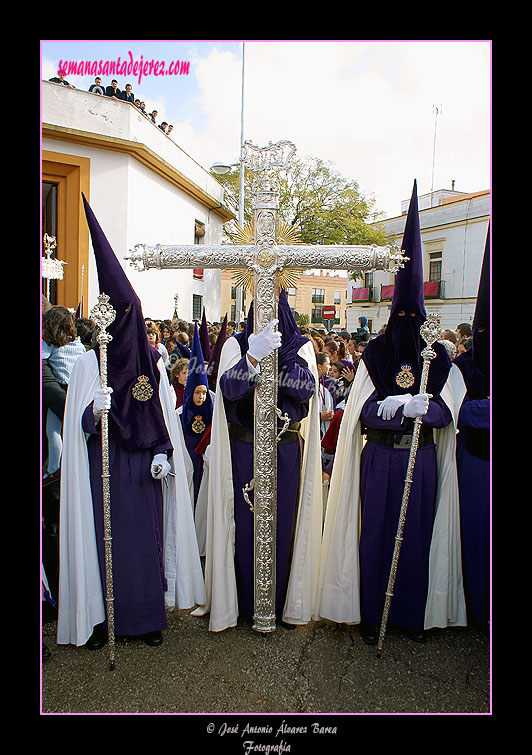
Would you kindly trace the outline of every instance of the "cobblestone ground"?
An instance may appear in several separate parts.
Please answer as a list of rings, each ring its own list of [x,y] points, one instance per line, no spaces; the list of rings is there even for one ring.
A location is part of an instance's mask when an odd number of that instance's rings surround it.
[[[281,719],[304,721],[307,728],[322,716],[334,715],[335,727],[353,726],[354,714],[490,714],[490,638],[487,628],[432,630],[425,644],[414,643],[393,626],[389,626],[380,659],[375,647],[364,645],[358,627],[319,621],[290,631],[280,626],[270,634],[258,634],[247,621],[221,633],[208,632],[208,617],[193,618],[188,610],[168,612],[168,628],[164,633],[164,644],[156,649],[135,638],[116,638],[116,669],[110,671],[107,648],[97,651],[55,644],[56,623],[52,620],[43,625],[43,641],[52,653],[42,666],[42,714],[88,713],[147,714],[211,714],[215,735],[244,737],[246,722],[264,714],[280,714]],[[208,716],[187,717],[199,731],[207,732]],[[247,714],[236,718],[239,733],[229,733],[230,714]],[[263,717],[272,726],[277,717]],[[272,739],[278,745],[282,731]]]

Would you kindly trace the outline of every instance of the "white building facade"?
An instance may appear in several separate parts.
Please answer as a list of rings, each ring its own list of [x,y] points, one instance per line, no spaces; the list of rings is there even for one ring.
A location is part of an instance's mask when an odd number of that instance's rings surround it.
[[[490,190],[468,194],[443,190],[418,197],[425,289],[425,308],[441,317],[442,328],[454,329],[462,322],[472,323],[475,309],[477,293],[491,210]],[[376,333],[388,321],[395,275],[383,272],[374,272],[366,275],[363,281],[348,280],[346,316],[348,332],[356,331],[359,324],[358,318],[362,315],[368,318],[371,332]],[[388,242],[401,245],[409,202],[405,199],[402,203],[402,215],[378,223],[385,228]]]
[[[141,301],[144,315],[155,319],[172,319],[176,305],[179,318],[188,321],[201,317],[204,305],[208,321],[220,321],[221,272],[214,270],[151,270],[139,273],[123,257],[137,244],[221,244],[222,224],[235,217],[234,204],[225,189],[208,171],[178,146],[178,135],[174,133],[172,139],[129,103],[43,81],[41,107],[42,135],[43,231],[57,237],[56,258],[65,261],[65,281],[58,285],[55,303],[77,308],[83,293],[85,317],[96,302],[99,293],[98,280],[80,193],[85,194],[99,222]]]

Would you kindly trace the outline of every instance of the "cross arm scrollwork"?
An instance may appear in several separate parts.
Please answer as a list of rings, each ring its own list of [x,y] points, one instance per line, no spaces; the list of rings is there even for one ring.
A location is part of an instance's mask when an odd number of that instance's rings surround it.
[[[236,268],[250,266],[255,248],[251,245],[210,245],[148,246],[144,244],[138,244],[124,258],[139,271],[151,269],[215,268]]]
[[[398,247],[393,246],[359,245],[316,245],[312,246],[296,245],[283,245],[275,247],[279,268],[310,269],[318,268],[348,270],[384,270],[394,273],[402,266],[407,258],[402,255]],[[256,245],[186,245],[170,246],[137,244],[125,258],[134,267],[140,271],[152,269],[213,268],[226,268],[231,269],[252,267],[257,250]]]

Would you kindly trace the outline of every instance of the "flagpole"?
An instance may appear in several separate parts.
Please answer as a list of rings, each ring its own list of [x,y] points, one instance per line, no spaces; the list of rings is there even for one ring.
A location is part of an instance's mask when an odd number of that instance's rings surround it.
[[[244,165],[244,83],[245,61],[245,43],[243,40],[242,47],[242,63],[241,86],[241,123],[240,146],[241,150],[240,159],[239,186],[239,226],[243,229],[244,219],[244,176],[245,172]],[[243,293],[244,289],[241,284],[236,291],[236,322],[238,326],[241,321],[241,315],[243,308]]]

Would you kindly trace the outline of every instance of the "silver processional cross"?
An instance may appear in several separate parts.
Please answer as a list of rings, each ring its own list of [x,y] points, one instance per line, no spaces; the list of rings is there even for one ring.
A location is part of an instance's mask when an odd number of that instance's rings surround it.
[[[216,268],[245,269],[253,278],[254,332],[258,333],[273,319],[277,318],[278,279],[285,269],[303,270],[315,268],[396,272],[406,259],[396,247],[325,245],[306,246],[301,244],[278,245],[278,209],[279,191],[278,170],[290,170],[290,161],[297,150],[292,142],[280,141],[260,149],[249,142],[243,144],[241,159],[248,170],[254,174],[254,244],[154,246],[137,244],[126,258],[137,269]],[[260,375],[255,392],[254,441],[254,554],[255,564],[254,585],[254,629],[263,633],[275,630],[276,534],[277,506],[277,390],[278,364],[276,351],[260,362]]]

